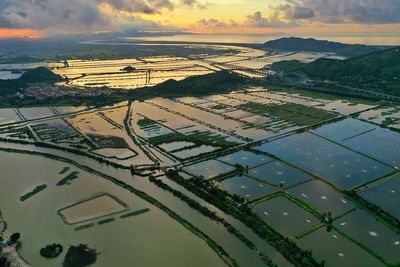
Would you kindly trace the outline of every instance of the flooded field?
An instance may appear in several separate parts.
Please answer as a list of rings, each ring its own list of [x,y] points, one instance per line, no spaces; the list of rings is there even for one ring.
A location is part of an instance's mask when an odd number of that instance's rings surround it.
[[[381,107],[363,112],[359,114],[358,118],[374,123],[385,126],[392,127],[396,129],[400,129],[400,106],[394,105],[395,106]]]
[[[361,191],[359,194],[365,199],[381,207],[388,212],[398,218],[400,218],[400,206],[397,204],[400,203],[400,174],[395,174],[397,175],[390,176],[384,183],[375,185],[370,188],[366,188],[365,191]]]
[[[362,244],[375,252],[387,262],[393,264],[398,264],[400,261],[400,257],[399,253],[400,249],[400,235],[394,232],[368,214],[362,211],[355,211],[338,220],[335,224],[338,230],[350,236]]]
[[[276,240],[284,242],[286,236],[303,250],[312,250],[313,257],[327,266],[394,266],[399,263],[399,236],[389,222],[382,223],[381,214],[370,210],[375,204],[389,217],[399,218],[399,169],[400,133],[383,127],[384,123],[363,116],[368,113],[386,110],[384,104],[378,107],[376,102],[293,90],[250,86],[235,92],[203,96],[170,98],[158,97],[100,107],[32,107],[0,110],[0,149],[26,150],[30,153],[48,153],[44,155],[17,154],[9,150],[0,153],[0,181],[8,186],[0,186],[0,209],[9,224],[8,234],[18,230],[23,236],[22,256],[36,267],[61,265],[62,257],[50,262],[41,257],[37,250],[56,241],[66,247],[83,243],[100,252],[96,266],[128,266],[132,263],[139,266],[227,266],[211,245],[160,208],[126,189],[127,185],[141,190],[189,222],[223,248],[240,266],[265,267],[259,250],[279,266],[292,266],[272,241],[259,236],[250,226],[257,224],[245,222],[229,213],[231,209],[255,213],[260,223],[279,235]],[[72,82],[87,83],[91,75],[112,77],[124,66],[148,65],[157,76],[167,67],[199,61],[178,57],[157,57],[110,62],[100,61],[70,61],[69,66],[56,70],[72,76]],[[208,61],[216,64],[268,60],[251,48],[232,55],[208,57]],[[227,211],[208,201],[221,198],[226,198]],[[60,157],[79,163],[80,167],[51,157]],[[165,188],[148,180],[150,176],[166,184]],[[205,197],[198,193],[208,190],[213,194]],[[214,220],[204,214],[217,214],[219,219]],[[254,243],[254,248],[243,241],[243,237]],[[396,113],[391,104],[386,112]],[[104,178],[115,177],[114,183]],[[120,77],[138,73],[122,73]],[[84,166],[96,171],[91,174]],[[86,76],[80,76],[84,69]]]
[[[318,219],[288,199],[284,197],[278,197],[266,201],[258,205],[254,208],[255,212],[269,224],[286,236],[290,236],[293,237],[306,231],[312,229],[313,226],[319,223]]]
[[[236,194],[240,196],[248,199],[253,200],[268,194],[276,191],[278,188],[252,179],[246,176],[235,176],[237,177],[230,178],[222,181],[220,187],[221,189],[226,191],[233,195]]]
[[[4,124],[17,122],[21,120],[21,119],[17,114],[14,109],[0,109],[0,124]]]
[[[355,207],[353,203],[347,199],[341,194],[333,189],[325,183],[318,180],[314,180],[298,186],[288,190],[289,193],[299,199],[315,208],[320,213],[326,213],[330,212],[335,217],[339,216],[347,212]]]
[[[93,220],[99,218],[123,212],[129,209],[127,205],[115,197],[107,194],[103,194],[93,198],[81,201],[73,204],[67,207],[62,208],[58,212],[62,219],[68,224],[76,224]]]
[[[394,171],[394,169],[384,164],[352,151],[325,139],[309,133],[303,133],[280,139],[257,148],[259,150],[273,154],[295,165],[300,167],[329,182],[341,189],[348,189],[378,177],[385,175]]]
[[[59,173],[66,166],[76,170],[73,166],[37,156],[24,155],[0,152],[0,176],[3,183],[9,185],[0,187],[0,198],[2,213],[8,223],[10,232],[19,231],[24,241],[21,251],[22,256],[34,266],[50,266],[61,265],[64,253],[57,259],[51,261],[41,257],[38,251],[44,246],[57,242],[62,244],[67,249],[69,245],[86,244],[100,253],[95,266],[128,266],[132,264],[143,266],[226,266],[223,262],[204,242],[181,226],[157,208],[129,192],[101,178],[84,171],[80,170],[79,178],[73,181],[71,185],[58,187],[55,183],[62,177]],[[106,218],[115,218],[115,221],[102,225],[96,225],[86,229],[76,231],[74,226],[67,225],[57,214],[57,210],[79,201],[104,193],[115,195],[133,210],[139,210],[145,208],[150,208],[150,212],[141,215],[123,218],[118,215],[112,215]],[[95,203],[91,202],[89,207],[79,207],[79,210],[68,210],[69,215],[73,220],[77,216],[86,219],[103,213],[105,208],[104,203]],[[18,201],[20,195],[34,187],[38,183],[44,183],[48,185],[47,189],[25,202]],[[111,205],[112,211],[116,211],[114,205]],[[107,213],[111,211],[107,208]],[[152,253],[157,253],[157,257]]]
[[[204,63],[198,61],[177,57],[158,57],[153,58],[144,58],[116,60],[100,60],[90,61],[72,60],[62,67],[56,67],[52,70],[57,74],[70,79],[67,85],[86,87],[101,87],[105,86],[113,88],[135,89],[135,88],[152,86],[170,79],[181,80],[194,75],[202,75],[213,72],[216,69]]]
[[[188,173],[198,177],[202,177],[205,179],[210,179],[214,178],[219,175],[228,173],[235,170],[235,168],[229,165],[220,162],[215,160],[208,160],[210,161],[206,161],[196,164],[185,167],[183,170]]]
[[[292,186],[298,183],[307,181],[311,179],[311,176],[282,162],[276,161],[272,162],[250,170],[249,173],[250,176],[262,181],[275,185],[279,185],[282,184],[286,187]]]
[[[326,266],[333,267],[339,266],[370,267],[380,267],[387,266],[372,256],[366,251],[356,245],[335,231],[327,232],[326,228],[322,228],[302,238],[297,243],[304,248],[312,250],[316,258],[320,260],[325,260]]]
[[[242,166],[247,166],[251,168],[267,163],[273,161],[270,157],[263,155],[250,152],[246,151],[241,151],[219,158],[220,161],[233,165],[238,164]]]

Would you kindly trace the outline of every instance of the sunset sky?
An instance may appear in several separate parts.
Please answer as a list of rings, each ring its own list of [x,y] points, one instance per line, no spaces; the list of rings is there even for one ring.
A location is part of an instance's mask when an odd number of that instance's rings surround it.
[[[338,33],[361,34],[388,33],[399,33],[400,25],[400,5],[399,0],[217,0],[65,0],[0,0],[0,38],[17,37],[35,38],[61,34],[89,33],[105,31],[119,31],[125,29],[135,29],[141,31],[185,31],[201,33],[304,33],[320,33],[331,34]]]

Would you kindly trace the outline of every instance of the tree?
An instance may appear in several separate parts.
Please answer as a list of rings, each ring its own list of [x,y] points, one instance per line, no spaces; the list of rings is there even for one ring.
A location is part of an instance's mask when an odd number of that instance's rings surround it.
[[[0,258],[0,267],[6,267],[7,266],[7,262],[8,262],[6,257],[2,256]]]
[[[87,245],[81,244],[77,246],[71,246],[68,251],[63,262],[63,266],[66,267],[82,267],[91,265],[95,263],[96,262],[98,253],[95,249],[90,249]]]
[[[40,255],[48,259],[50,259],[58,257],[63,251],[63,247],[61,244],[57,244],[55,243],[51,245],[48,245],[40,250]]]
[[[20,237],[20,233],[13,233],[10,237],[10,242],[13,244],[19,241]]]

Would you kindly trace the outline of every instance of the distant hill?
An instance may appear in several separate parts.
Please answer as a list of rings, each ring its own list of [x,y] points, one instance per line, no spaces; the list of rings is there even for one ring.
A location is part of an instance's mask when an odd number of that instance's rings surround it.
[[[345,44],[341,43],[322,40],[318,40],[311,38],[307,39],[295,37],[288,38],[283,38],[266,42],[264,45],[265,48],[276,50],[280,50],[297,52],[301,51],[310,52],[335,53],[338,55],[346,57],[354,57],[364,55],[381,50],[382,49],[374,46],[359,45]]]
[[[236,74],[231,73],[225,70],[224,70],[213,73],[196,76],[192,76],[180,81],[178,81],[171,79],[157,85],[139,90],[131,90],[129,94],[132,97],[143,97],[147,98],[152,97],[165,97],[181,95],[182,96],[186,96],[205,95],[214,93],[229,92],[240,87],[246,83],[248,79]]]
[[[400,47],[395,48],[373,53],[363,56],[346,60],[322,59],[317,60],[311,63],[302,63],[298,61],[284,61],[272,64],[272,69],[285,77],[297,77],[302,79],[309,78],[309,79],[325,81],[327,80],[335,82],[339,84],[363,89],[383,92],[398,95],[400,95]]]
[[[28,83],[40,83],[44,82],[46,82],[44,83],[61,81],[62,77],[53,73],[52,71],[44,67],[37,67],[39,68],[32,69],[25,72],[19,79],[21,82]]]
[[[9,94],[13,94],[19,91],[23,88],[31,84],[42,83],[54,83],[62,80],[62,77],[53,73],[53,72],[48,69],[44,67],[40,67],[38,68],[32,69],[25,72],[19,79],[9,80],[0,80],[0,97]]]

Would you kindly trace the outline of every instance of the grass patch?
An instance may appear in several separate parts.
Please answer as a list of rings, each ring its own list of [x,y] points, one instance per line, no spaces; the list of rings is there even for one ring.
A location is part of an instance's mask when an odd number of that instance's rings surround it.
[[[109,218],[107,219],[101,220],[96,223],[99,225],[100,225],[108,223],[115,221],[115,218]]]
[[[42,191],[46,188],[47,188],[47,185],[45,184],[43,184],[38,186],[30,192],[27,193],[21,196],[20,199],[21,202],[25,201],[33,196],[38,193]]]
[[[76,171],[73,171],[75,172],[72,172],[65,177],[57,183],[57,186],[70,185],[72,181],[78,178],[78,173],[80,172]]]
[[[74,228],[74,231],[78,231],[90,228],[94,226],[94,223],[90,223],[88,224],[82,225]]]
[[[126,218],[139,215],[145,213],[149,212],[151,210],[147,208],[146,208],[144,209],[143,209],[131,212],[120,216],[120,218]]]
[[[207,131],[205,132],[194,131],[186,135],[176,132],[160,136],[149,138],[149,142],[155,145],[159,145],[167,143],[177,142],[182,141],[191,142],[197,145],[205,145],[221,147],[230,147],[238,144],[234,142],[230,142],[225,140],[226,137],[220,136]]]
[[[64,167],[59,173],[60,175],[64,174],[70,170],[70,167]]]
[[[266,114],[272,116],[279,118],[281,120],[287,121],[295,124],[299,126],[304,126],[316,124],[323,121],[335,118],[337,115],[327,112],[317,108],[304,106],[299,104],[289,103],[281,105],[265,105],[257,103],[247,103],[240,106],[240,108],[255,114],[262,115]]]
[[[107,136],[92,134],[87,134],[87,138],[88,137],[96,144],[100,147],[119,148],[129,148],[129,146],[125,140],[126,139],[116,136]]]

